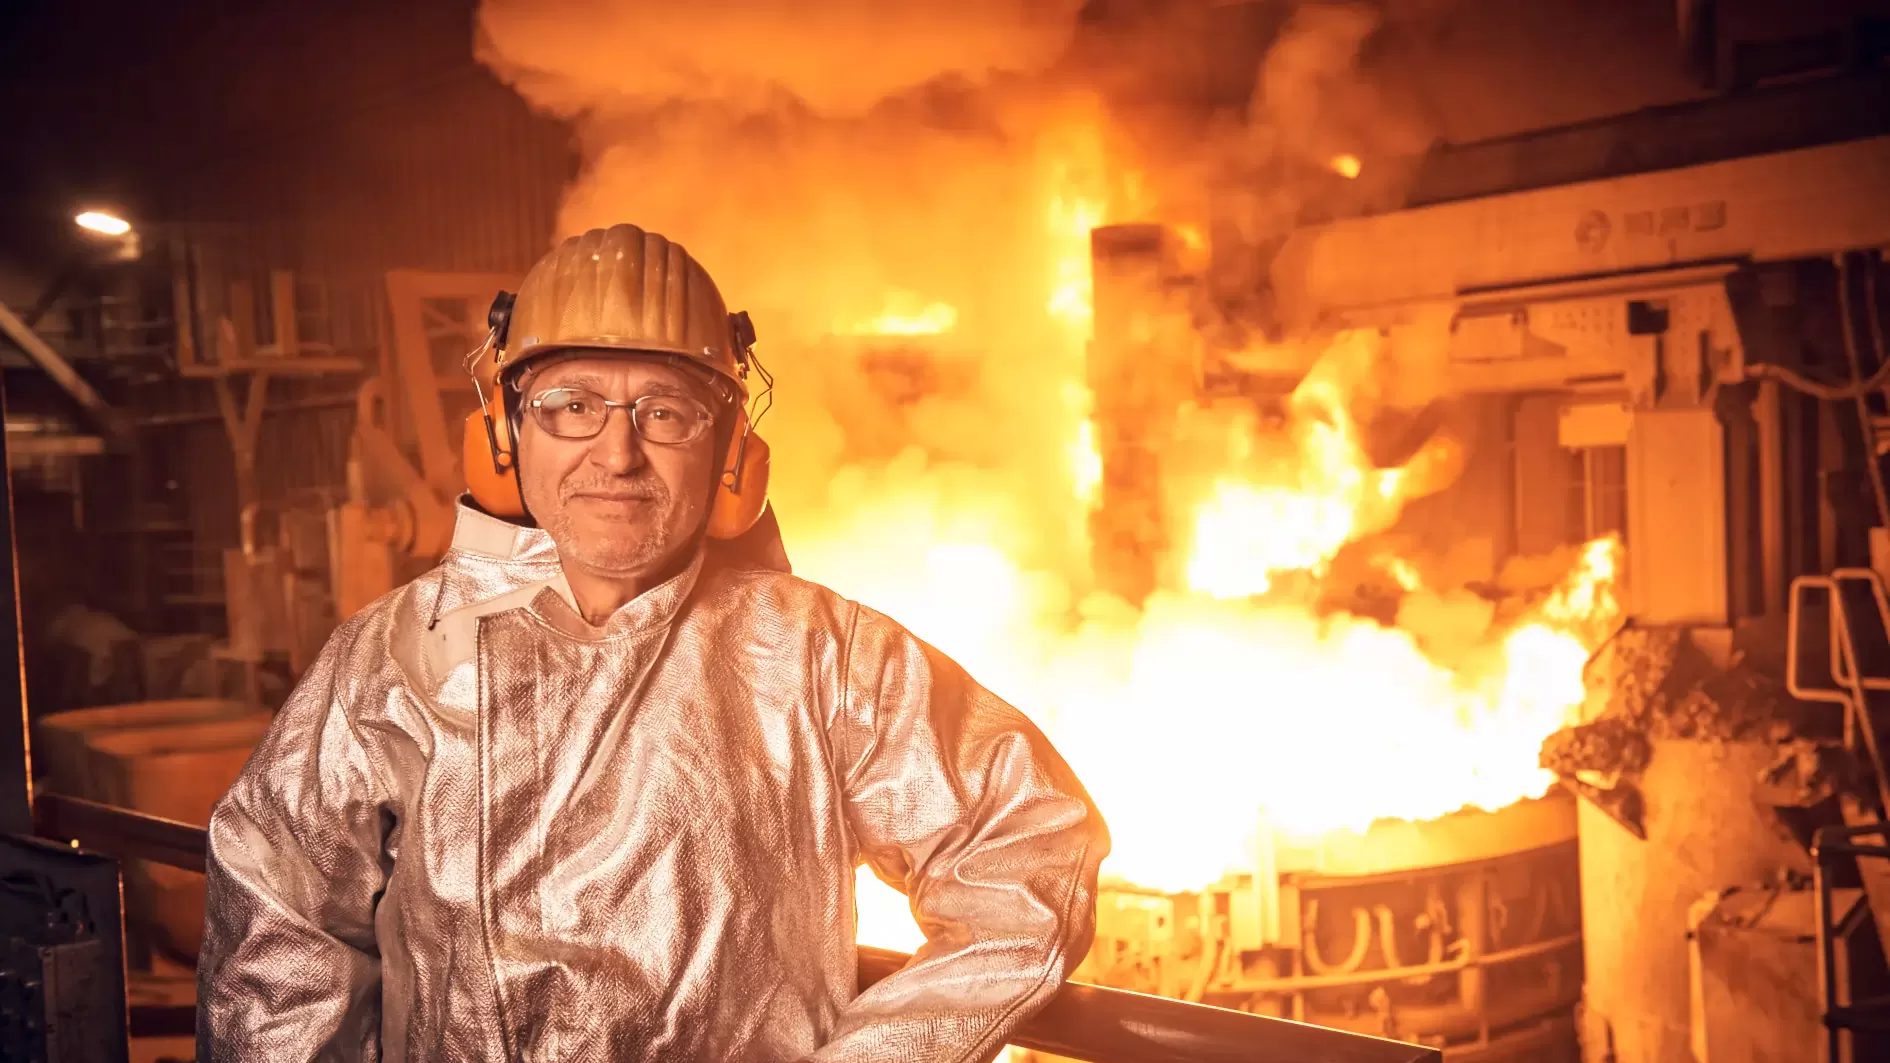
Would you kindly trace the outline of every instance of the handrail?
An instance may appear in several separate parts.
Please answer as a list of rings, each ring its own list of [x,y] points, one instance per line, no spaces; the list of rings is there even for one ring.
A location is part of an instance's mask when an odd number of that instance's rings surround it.
[[[1018,1046],[1096,1063],[1169,1063],[1182,1060],[1198,1063],[1443,1063],[1441,1050],[1291,1021],[1071,981],[1009,1040]],[[59,794],[41,792],[34,799],[34,818],[39,835],[125,858],[142,859],[201,872],[206,864],[207,833],[202,827]],[[891,976],[910,960],[905,954],[863,946],[858,950],[861,988]]]
[[[40,837],[68,842],[124,859],[141,859],[201,873],[205,870],[208,834],[202,827],[56,793],[38,792],[33,801],[35,831]]]

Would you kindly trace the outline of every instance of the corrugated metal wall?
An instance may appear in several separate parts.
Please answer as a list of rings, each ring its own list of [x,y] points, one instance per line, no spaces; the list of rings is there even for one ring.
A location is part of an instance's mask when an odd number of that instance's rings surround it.
[[[369,10],[320,30],[349,41],[345,55],[329,51],[335,42],[306,41],[288,51],[289,62],[314,63],[324,54],[350,87],[302,97],[273,124],[242,126],[248,133],[235,141],[200,136],[187,149],[197,160],[176,179],[171,195],[185,232],[210,233],[234,267],[261,282],[270,268],[291,268],[298,276],[305,339],[319,337],[376,369],[385,327],[384,273],[391,268],[520,273],[550,244],[559,199],[577,164],[567,129],[536,113],[471,60],[471,33],[443,40],[438,36],[461,23],[422,20],[412,32],[434,34],[427,41],[402,41],[400,32],[358,32],[362,18],[386,19]],[[140,398],[139,411],[162,424],[146,431],[165,433],[157,448],[192,528],[205,579],[216,579],[211,560],[239,537],[232,455],[208,382],[189,381]],[[342,488],[354,412],[350,379],[274,383],[258,456],[258,486],[265,501],[278,502],[305,491]],[[254,120],[260,110],[253,100],[243,112]]]

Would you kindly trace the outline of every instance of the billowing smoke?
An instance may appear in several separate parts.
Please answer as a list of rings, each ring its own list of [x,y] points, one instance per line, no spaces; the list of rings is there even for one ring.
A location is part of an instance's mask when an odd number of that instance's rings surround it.
[[[948,79],[981,85],[1000,75],[1041,72],[1069,43],[1079,0],[962,0],[952,3],[922,3],[909,0],[817,0],[788,4],[756,0],[696,0],[690,3],[602,0],[484,0],[479,15],[478,55],[533,103],[567,117],[641,110],[680,101],[713,101],[746,114],[776,110],[788,99],[829,118],[863,114],[887,99]]]
[[[1026,511],[991,513],[1011,499],[1066,496],[1067,441],[1081,412],[1080,338],[1045,315],[1062,254],[1087,258],[1087,233],[1045,214],[1047,201],[1105,178],[1090,116],[1069,124],[1060,116],[1083,104],[1036,74],[1067,46],[1076,16],[1072,0],[995,0],[933,5],[836,0],[791,6],[728,1],[687,5],[588,3],[577,0],[488,0],[480,12],[479,54],[533,103],[575,121],[585,164],[560,213],[563,233],[627,220],[680,241],[708,266],[733,306],[752,311],[763,357],[782,383],[762,431],[777,438],[774,496],[792,546],[833,541],[833,522],[851,523],[848,501],[907,493],[1036,559],[1065,555],[1081,524],[1078,508],[1048,522]],[[880,542],[890,565],[910,567],[924,537]],[[820,572],[814,545],[795,550],[797,565]],[[937,306],[949,322],[907,320]],[[1085,141],[1066,151],[1059,125]]]
[[[1423,401],[1376,337],[1262,337],[1265,306],[1229,301],[1192,322],[1208,332],[1150,356],[1175,359],[1170,474],[1150,490],[1174,524],[1161,584],[1143,608],[1094,592],[1088,536],[1097,475],[1088,381],[1090,228],[1114,221],[1161,221],[1220,246],[1261,249],[1348,178],[1332,170],[1338,154],[1371,158],[1425,138],[1416,110],[1366,73],[1381,17],[1363,6],[1317,3],[1246,5],[1274,22],[1246,66],[1233,112],[1196,109],[1108,70],[1153,54],[1183,77],[1218,5],[1184,4],[1113,37],[1079,20],[1076,2],[626,4],[589,0],[485,0],[479,19],[479,55],[533,104],[573,121],[585,158],[560,212],[561,235],[623,221],[664,233],[701,258],[734,306],[751,310],[780,390],[760,430],[775,444],[773,497],[797,571],[892,613],[1052,728],[1116,827],[1119,875],[1195,887],[1239,859],[1258,819],[1309,831],[1509,801],[1545,786],[1532,743],[1560,723],[1566,689],[1508,685],[1506,667],[1579,668],[1582,651],[1551,624],[1530,640],[1486,602],[1439,595],[1413,632],[1319,605],[1318,585],[1345,544],[1394,524],[1406,499],[1440,489],[1463,463],[1452,437],[1409,447],[1391,469],[1374,468],[1357,417]],[[1248,346],[1252,366],[1323,366],[1267,420],[1250,401],[1198,402],[1201,349]],[[1221,260],[1216,271],[1240,297],[1265,290],[1258,254],[1252,272]],[[1296,569],[1314,593],[1281,596],[1277,568]],[[1424,581],[1387,556],[1384,577],[1415,593]],[[1333,802],[1318,787],[1339,778],[1374,779]]]

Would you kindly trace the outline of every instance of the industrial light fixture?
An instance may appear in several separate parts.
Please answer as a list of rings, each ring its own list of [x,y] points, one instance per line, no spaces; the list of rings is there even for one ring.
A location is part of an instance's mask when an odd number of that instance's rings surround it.
[[[125,218],[109,210],[97,209],[85,209],[76,214],[73,220],[86,237],[87,250],[81,253],[88,259],[105,262],[127,262],[137,260],[141,255],[141,233]]]
[[[124,219],[108,212],[93,210],[87,210],[76,215],[74,220],[78,226],[89,231],[112,237],[123,237],[132,231],[132,225]]]

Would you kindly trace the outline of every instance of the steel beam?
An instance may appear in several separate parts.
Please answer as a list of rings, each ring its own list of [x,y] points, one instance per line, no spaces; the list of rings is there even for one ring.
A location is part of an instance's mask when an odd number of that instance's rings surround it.
[[[0,501],[0,596],[0,650],[7,658],[7,667],[0,667],[0,834],[28,835],[32,833],[31,778],[24,658],[18,597],[17,563],[12,516],[11,478],[6,461],[7,433],[0,432]],[[4,373],[0,373],[0,410],[5,406]]]
[[[1272,263],[1272,277],[1282,323],[1289,328],[1339,321],[1373,309],[1427,301],[1450,305],[1467,292],[1729,261],[1763,262],[1822,257],[1848,249],[1890,246],[1890,142],[1890,135],[1863,140],[1424,207],[1295,230]]]
[[[100,427],[117,440],[129,443],[131,432],[127,422],[68,362],[4,304],[0,304],[0,331],[13,341],[29,359],[50,377],[91,416]]]

